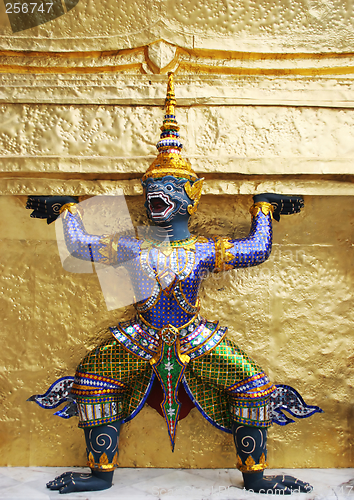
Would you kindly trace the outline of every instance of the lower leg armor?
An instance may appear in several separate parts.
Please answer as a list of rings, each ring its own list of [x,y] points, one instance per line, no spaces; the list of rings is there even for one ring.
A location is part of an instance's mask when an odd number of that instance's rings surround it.
[[[251,483],[253,484],[255,479],[262,478],[263,476],[263,471],[267,466],[266,460],[267,456],[266,442],[267,438],[267,429],[254,427],[245,426],[238,423],[233,423],[233,433],[237,454],[237,468],[242,472],[246,489],[249,489]]]
[[[106,425],[88,428],[84,428],[87,450],[87,457],[88,461],[87,465],[91,468],[93,475],[112,483],[114,469],[118,467],[118,448],[119,436],[121,421],[116,421]]]
[[[243,475],[245,489],[260,493],[289,495],[296,492],[302,492],[309,493],[312,489],[311,485],[296,478],[285,474],[265,476],[263,474],[264,470],[267,466],[266,460],[267,456],[266,444],[267,430],[263,428],[247,426],[235,422],[233,425],[233,434],[237,452],[237,466],[241,471]]]

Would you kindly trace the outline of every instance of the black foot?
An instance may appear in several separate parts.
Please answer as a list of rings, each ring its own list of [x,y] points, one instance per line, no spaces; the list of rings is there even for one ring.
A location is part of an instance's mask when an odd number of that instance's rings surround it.
[[[52,490],[58,490],[62,494],[74,492],[91,491],[105,490],[111,487],[112,483],[113,472],[98,473],[96,476],[95,473],[88,473],[66,472],[57,477],[52,481],[48,482],[46,486]]]
[[[268,476],[263,476],[263,472],[258,473],[248,473],[243,475],[246,490],[266,494],[277,494],[288,495],[300,492],[308,493],[312,491],[312,486],[308,483],[306,483],[294,477],[286,475]]]

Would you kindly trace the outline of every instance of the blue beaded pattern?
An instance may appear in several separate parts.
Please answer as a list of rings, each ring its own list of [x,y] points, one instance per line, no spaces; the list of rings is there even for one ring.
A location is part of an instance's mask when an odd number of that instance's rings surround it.
[[[162,249],[156,247],[141,249],[143,241],[130,237],[117,238],[113,249],[114,237],[104,238],[87,234],[79,216],[67,213],[64,222],[64,233],[69,252],[82,259],[125,266],[129,272],[136,297],[147,297],[134,305],[145,321],[158,330],[169,324],[179,328],[191,321],[198,311],[198,294],[202,280],[215,270],[254,266],[263,262],[270,256],[272,235],[270,214],[265,215],[260,211],[252,223],[250,234],[247,238],[236,240],[225,238],[208,239],[204,238],[195,239],[194,249],[180,247],[176,248],[169,255],[165,255]],[[165,294],[157,277],[166,270],[178,278],[170,294]]]

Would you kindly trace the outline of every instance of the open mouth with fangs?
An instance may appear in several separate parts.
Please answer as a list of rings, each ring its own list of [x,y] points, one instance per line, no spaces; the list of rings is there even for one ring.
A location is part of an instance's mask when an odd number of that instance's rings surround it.
[[[161,192],[148,193],[147,198],[148,206],[152,217],[156,219],[164,219],[174,210],[175,205],[166,194],[160,191]]]

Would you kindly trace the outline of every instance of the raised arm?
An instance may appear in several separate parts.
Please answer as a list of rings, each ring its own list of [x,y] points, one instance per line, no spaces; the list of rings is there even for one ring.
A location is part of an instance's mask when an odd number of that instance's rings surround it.
[[[296,196],[291,197],[269,193],[254,196],[254,204],[250,210],[252,217],[252,223],[249,235],[245,238],[236,240],[227,238],[215,238],[215,249],[216,253],[215,264],[215,270],[220,271],[243,267],[249,267],[261,264],[267,260],[271,252],[272,244],[272,219],[279,221],[281,214],[289,214],[298,213],[304,205],[302,197]]]
[[[33,210],[30,217],[39,218],[46,218],[49,225],[53,221],[61,214],[63,214],[63,223],[65,242],[70,254],[79,259],[115,265],[133,259],[137,250],[137,239],[126,237],[119,237],[119,235],[105,236],[94,235],[87,233],[83,224],[81,211],[76,199],[71,197],[28,197],[27,208]]]

